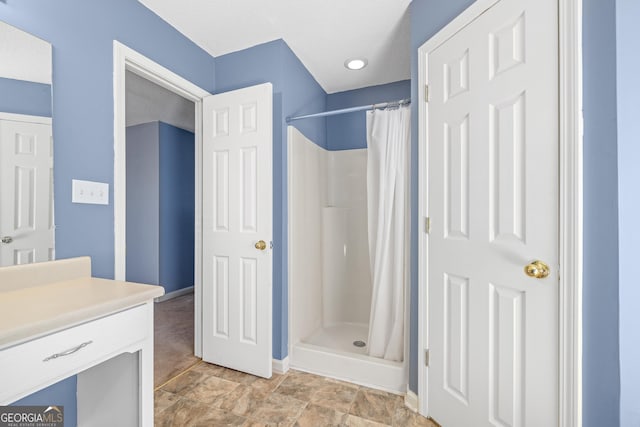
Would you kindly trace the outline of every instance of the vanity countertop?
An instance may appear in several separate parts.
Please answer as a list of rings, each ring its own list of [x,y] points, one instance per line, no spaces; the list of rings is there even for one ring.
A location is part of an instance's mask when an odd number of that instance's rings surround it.
[[[89,277],[80,277],[22,288],[0,290],[0,350],[76,325],[90,321],[146,302],[164,294],[164,289],[158,286]]]

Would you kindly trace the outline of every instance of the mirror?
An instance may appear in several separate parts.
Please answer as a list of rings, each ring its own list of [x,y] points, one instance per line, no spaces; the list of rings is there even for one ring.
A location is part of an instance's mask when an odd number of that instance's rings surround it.
[[[10,25],[0,21],[0,266],[46,261],[54,259],[53,166],[52,110],[52,49],[49,43]]]

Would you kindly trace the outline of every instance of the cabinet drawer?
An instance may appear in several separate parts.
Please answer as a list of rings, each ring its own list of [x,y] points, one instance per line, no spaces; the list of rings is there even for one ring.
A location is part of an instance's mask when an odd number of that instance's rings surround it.
[[[148,325],[150,321],[149,306],[143,305],[64,330],[0,351],[0,405],[9,403],[57,381],[75,374],[120,353],[127,347],[146,338],[148,334]]]

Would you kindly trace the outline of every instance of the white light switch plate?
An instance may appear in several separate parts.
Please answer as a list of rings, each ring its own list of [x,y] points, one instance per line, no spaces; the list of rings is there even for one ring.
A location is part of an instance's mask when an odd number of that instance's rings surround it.
[[[109,184],[107,183],[79,180],[72,179],[72,203],[96,204],[105,205],[109,205]]]

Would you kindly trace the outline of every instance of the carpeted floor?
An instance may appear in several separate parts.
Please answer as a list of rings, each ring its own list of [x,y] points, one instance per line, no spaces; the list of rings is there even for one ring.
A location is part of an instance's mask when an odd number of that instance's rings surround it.
[[[200,359],[194,356],[194,295],[193,293],[155,304],[155,322],[154,347],[155,351],[154,362],[154,386],[158,387],[185,370],[197,363]]]

